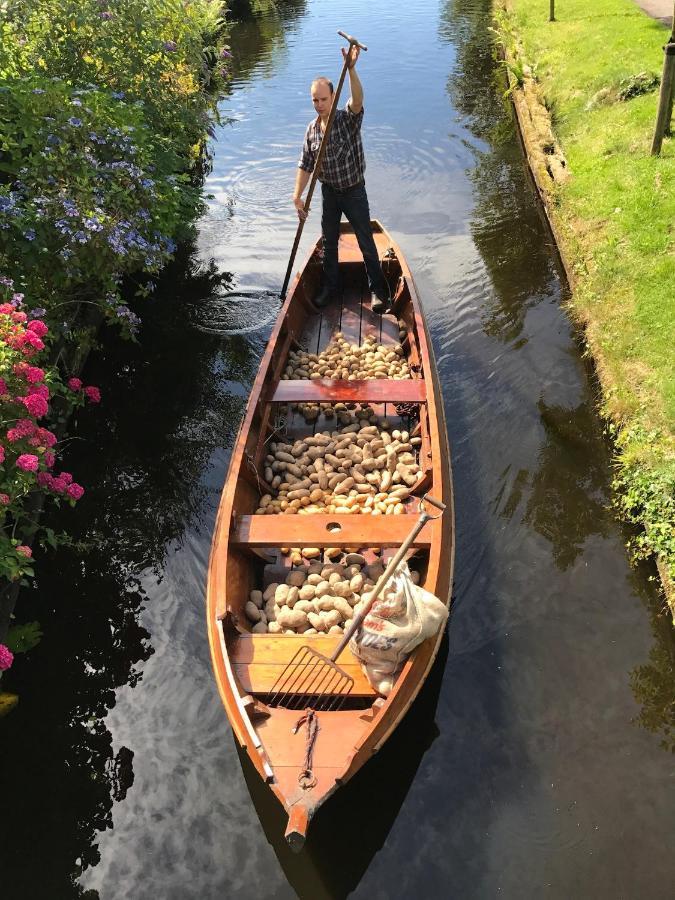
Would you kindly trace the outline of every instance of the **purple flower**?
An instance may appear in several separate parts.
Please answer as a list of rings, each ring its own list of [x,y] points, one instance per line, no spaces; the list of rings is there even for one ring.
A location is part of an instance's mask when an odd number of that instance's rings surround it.
[[[100,18],[103,20],[109,20],[113,18],[113,14],[109,11],[105,11],[100,13]]]
[[[124,99],[125,95],[125,91],[113,91],[111,95],[113,99]]]
[[[38,88],[34,88],[32,91],[33,94],[43,94],[46,92],[42,89]]]
[[[22,303],[24,299],[24,294],[22,293],[14,293],[12,299],[12,303],[15,305],[20,306]]]
[[[78,98],[74,97],[71,101],[71,105],[80,106],[82,105],[82,101]]]
[[[163,45],[164,49],[168,52],[173,52],[177,50],[177,45],[175,41],[166,41]]]
[[[230,58],[232,57],[232,53],[228,50],[225,48],[223,48],[220,53],[220,57],[223,58]]]
[[[74,127],[80,127],[82,124],[82,120],[78,118],[74,117],[72,117],[68,119],[68,124],[69,124]]]
[[[34,319],[38,319],[43,318],[46,314],[46,308],[37,308],[32,309],[29,314],[30,318]]]
[[[28,229],[28,230],[24,232],[24,236],[27,240],[31,241],[35,240],[36,234],[34,230],[32,229]]]

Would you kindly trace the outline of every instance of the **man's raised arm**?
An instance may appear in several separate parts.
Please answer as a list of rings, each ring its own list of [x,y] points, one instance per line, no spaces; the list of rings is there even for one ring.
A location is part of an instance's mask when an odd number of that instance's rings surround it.
[[[356,71],[355,66],[360,54],[359,46],[353,45],[349,51],[342,49],[343,58],[347,59],[347,54],[350,54],[349,66],[348,70],[350,82],[350,86],[351,94],[349,102],[349,107],[352,112],[357,115],[360,113],[363,107],[363,89],[358,75]]]

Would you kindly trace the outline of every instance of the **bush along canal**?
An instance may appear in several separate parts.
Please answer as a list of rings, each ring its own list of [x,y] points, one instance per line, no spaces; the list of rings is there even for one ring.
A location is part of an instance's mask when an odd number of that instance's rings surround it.
[[[672,285],[675,274],[672,226],[675,216],[675,147],[668,127],[657,156],[650,153],[661,106],[659,87],[672,93],[670,70],[663,63],[663,47],[675,54],[675,45],[667,27],[646,15],[632,0],[601,0],[589,19],[587,5],[575,0],[559,6],[554,21],[549,21],[549,4],[508,0],[497,5],[497,24],[505,52],[512,93],[531,166],[557,240],[573,290],[567,308],[580,324],[602,388],[602,411],[615,447],[614,505],[621,516],[640,530],[630,543],[634,556],[655,559],[672,610],[675,614],[675,380],[673,358],[675,339],[675,308]],[[564,154],[562,168],[555,149],[559,144]]]
[[[39,621],[10,626],[19,586],[29,585],[44,548],[70,543],[67,531],[55,532],[48,515],[39,516],[43,505],[77,504],[85,491],[76,474],[63,470],[61,459],[67,423],[71,433],[77,430],[76,408],[101,402],[100,390],[77,376],[102,327],[114,326],[133,339],[140,320],[122,296],[147,297],[154,287],[154,279],[203,207],[200,186],[207,137],[215,118],[215,103],[229,76],[223,4],[199,0],[186,5],[133,1],[108,4],[92,1],[5,3],[0,41],[0,104],[2,164],[0,171],[0,401],[2,408],[0,507],[0,672],[10,668],[15,653],[28,650],[40,639]]]
[[[74,511],[63,504],[49,519],[54,531],[69,530],[72,543],[42,552],[34,590],[21,591],[16,625],[39,621],[45,637],[29,654],[17,654],[2,683],[20,702],[0,723],[2,898],[252,898],[495,897],[666,897],[672,882],[673,639],[649,566],[630,567],[624,545],[628,537],[611,510],[611,457],[596,410],[597,388],[562,306],[568,295],[566,280],[523,161],[496,51],[491,0],[468,0],[370,7],[354,0],[295,1],[267,7],[230,25],[231,76],[213,146],[207,208],[192,240],[180,241],[151,295],[133,308],[144,317],[135,343],[109,331],[87,363],[85,383],[100,388],[101,403],[85,405],[60,463],[87,490]],[[284,818],[236,748],[213,681],[204,620],[204,584],[211,537],[232,444],[278,308],[278,294],[297,222],[291,202],[299,145],[312,112],[308,86],[315,75],[340,72],[339,42],[329,22],[359,36],[369,48],[359,61],[365,94],[366,177],[372,212],[391,230],[413,268],[434,345],[453,459],[457,523],[456,576],[448,635],[422,696],[386,745],[317,817],[302,853],[292,856],[283,838]],[[308,219],[299,258],[320,233],[318,206]]]

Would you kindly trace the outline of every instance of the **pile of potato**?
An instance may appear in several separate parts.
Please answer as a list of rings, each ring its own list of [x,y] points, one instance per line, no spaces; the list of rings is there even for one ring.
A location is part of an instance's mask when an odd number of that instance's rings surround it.
[[[366,602],[384,570],[384,563],[380,560],[368,565],[362,553],[347,553],[342,563],[316,561],[290,569],[284,583],[271,583],[264,591],[252,590],[244,610],[253,633],[293,634],[341,633],[353,617],[355,609],[361,600]],[[412,572],[413,580],[419,582],[418,573]]]
[[[361,345],[347,342],[342,332],[337,332],[324,350],[317,354],[301,350],[289,352],[287,367],[280,378],[287,380],[329,378],[345,380],[370,380],[383,378],[400,380],[412,378],[404,353],[403,347],[399,344],[385,345],[379,344],[373,335],[368,335]]]
[[[360,553],[349,553],[342,564],[318,561],[290,569],[284,583],[271,583],[264,592],[252,590],[249,599],[244,610],[254,633],[299,633],[306,634],[343,632],[345,625],[354,615],[354,608],[368,589],[372,590],[377,579],[385,569],[380,562],[368,565]]]
[[[421,437],[411,437],[407,431],[391,430],[385,421],[373,426],[363,419],[332,432],[319,432],[297,440],[292,444],[276,441],[269,445],[270,452],[265,458],[264,477],[274,492],[262,496],[255,514],[311,514],[315,513],[385,515],[405,513],[405,502],[423,476],[414,451],[421,443]]]

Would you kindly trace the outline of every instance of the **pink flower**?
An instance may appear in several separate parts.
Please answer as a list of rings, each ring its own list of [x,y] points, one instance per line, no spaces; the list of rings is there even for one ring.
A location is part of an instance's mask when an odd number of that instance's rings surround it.
[[[67,486],[67,492],[68,496],[76,500],[78,500],[83,496],[84,492],[84,488],[80,485],[74,482]]]
[[[101,396],[99,388],[94,386],[88,386],[84,388],[84,392],[90,402],[95,404],[100,402]]]
[[[50,392],[48,386],[45,384],[34,384],[29,386],[28,391],[29,395],[37,395],[47,400],[48,400],[50,396]]]
[[[0,671],[3,671],[9,669],[13,663],[14,655],[5,644],[0,644]]]
[[[30,454],[22,454],[17,458],[16,463],[17,468],[29,472],[38,470],[39,464],[39,459],[36,455]]]
[[[9,505],[11,501],[9,496],[5,493],[0,493],[0,505],[8,506]]]
[[[20,545],[16,547],[16,552],[21,555],[27,558],[32,558],[32,549],[28,546],[24,545]]]
[[[31,437],[36,432],[36,424],[30,419],[25,418],[19,420],[14,428],[8,430],[7,435],[7,439],[11,442],[15,442],[22,439]]]
[[[45,372],[41,368],[34,366],[27,366],[26,376],[27,380],[30,384],[37,385],[44,381],[45,377]]]
[[[49,408],[46,400],[38,394],[31,394],[25,397],[21,397],[17,398],[34,417],[39,418],[47,414]]]
[[[67,484],[68,484],[72,483],[73,479],[73,477],[70,473],[66,472],[62,472],[58,477],[62,480]]]
[[[52,487],[53,477],[50,473],[46,472],[39,472],[37,476],[37,482],[40,487]]]
[[[44,343],[36,333],[32,330],[26,330],[23,335],[20,336],[17,342],[19,347],[26,356],[31,356],[34,351],[39,351],[44,349]]]
[[[1,444],[0,446],[0,463],[4,463],[5,459],[5,449]]]
[[[83,383],[79,378],[73,377],[68,380],[67,385],[69,389],[75,392],[80,391],[82,388]]]
[[[56,493],[62,494],[66,492],[68,486],[60,477],[52,478],[48,486]]]
[[[7,385],[4,379],[0,378],[0,396],[3,396],[8,394],[9,392],[7,386]]]
[[[11,303],[5,303],[0,305],[0,314],[11,315],[15,310]]]
[[[12,313],[11,317],[13,321],[19,323],[23,323],[27,321],[27,314],[24,312],[20,312],[16,311]]]
[[[50,448],[54,446],[57,441],[56,435],[46,428],[40,427],[36,430],[36,435],[39,439],[41,445]]]
[[[44,456],[44,460],[45,464],[48,468],[52,468],[55,462],[55,457],[54,453],[50,451],[46,451]]]
[[[32,332],[40,338],[45,336],[49,330],[45,323],[39,320],[35,319],[27,323],[26,329]]]

